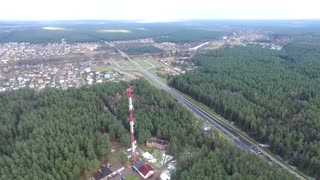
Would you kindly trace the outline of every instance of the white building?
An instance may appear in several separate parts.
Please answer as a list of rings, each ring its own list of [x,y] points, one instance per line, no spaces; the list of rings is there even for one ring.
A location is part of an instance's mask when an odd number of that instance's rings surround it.
[[[171,179],[169,174],[171,174],[167,171],[163,171],[165,172],[161,173],[160,178],[162,180],[170,180]]]
[[[152,156],[149,152],[146,152],[142,154],[143,157],[148,160],[149,163],[154,163],[158,160]]]

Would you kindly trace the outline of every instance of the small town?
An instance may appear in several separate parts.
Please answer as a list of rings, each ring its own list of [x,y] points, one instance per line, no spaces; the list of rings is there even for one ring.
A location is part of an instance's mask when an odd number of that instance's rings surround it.
[[[0,59],[1,63],[6,64],[11,63],[11,61],[17,61],[25,59],[45,58],[58,56],[75,55],[83,54],[94,50],[98,47],[97,43],[71,43],[73,44],[66,43],[63,38],[60,43],[37,44],[25,43],[12,42],[0,44]]]
[[[47,87],[56,88],[65,90],[71,87],[79,88],[84,85],[88,85],[110,81],[117,81],[134,79],[142,75],[138,72],[134,71],[133,66],[122,56],[109,47],[104,47],[99,43],[68,43],[62,38],[60,43],[37,44],[12,42],[0,44],[0,92],[15,90],[26,87],[33,88],[37,90],[41,90]],[[219,40],[205,42],[197,44],[187,44],[179,45],[169,42],[155,43],[152,38],[144,39],[115,41],[109,42],[123,49],[130,47],[145,45],[157,47],[164,51],[160,55],[152,54],[136,55],[132,55],[137,61],[141,65],[147,68],[150,72],[154,73],[160,78],[165,80],[167,76],[178,75],[194,68],[194,64],[190,61],[190,57],[198,51],[214,49],[223,47],[244,46],[255,46],[272,49],[281,50],[281,43],[276,44],[255,42],[255,40],[266,36],[265,34],[257,33],[240,32],[229,37],[224,36]],[[102,47],[103,50],[98,50]]]
[[[102,45],[98,43],[79,43],[67,44],[63,38],[60,43],[37,44],[23,43],[8,43],[0,44],[0,92],[10,91],[28,87],[38,90],[42,90],[48,87],[61,89],[65,90],[71,87],[78,88],[84,85],[88,85],[110,81],[124,81],[136,78],[142,76],[137,72],[131,71],[133,67],[125,58],[109,49],[102,51],[96,51]],[[156,60],[145,61],[153,57],[143,56],[138,62],[142,65],[149,66],[149,69],[157,69],[157,73],[163,73],[173,75],[186,72],[177,67],[170,66],[172,59],[178,64],[187,63],[184,58],[168,58],[170,59],[160,58]],[[143,39],[139,40],[117,41],[112,43],[120,45],[141,44],[148,44],[153,43],[152,39]]]
[[[68,63],[63,65],[59,65],[41,64],[33,65],[15,66],[1,69],[0,72],[2,74],[10,74],[10,78],[2,80],[0,75],[0,92],[16,90],[20,88],[28,87],[33,88],[37,90],[41,90],[48,87],[56,88],[66,90],[67,88],[74,87],[78,88],[84,85],[91,85],[91,84],[117,80],[126,80],[124,76],[118,72],[112,70],[110,71],[99,72],[90,68],[95,64],[89,61],[89,62],[72,63]]]

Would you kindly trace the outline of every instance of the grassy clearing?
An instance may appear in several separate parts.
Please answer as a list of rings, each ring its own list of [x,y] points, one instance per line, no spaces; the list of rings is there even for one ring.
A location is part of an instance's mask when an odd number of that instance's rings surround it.
[[[120,29],[107,29],[103,30],[99,30],[98,32],[103,33],[131,33],[131,31],[130,30]]]
[[[110,156],[109,160],[112,164],[116,164],[120,163],[120,155],[124,149],[122,147],[121,149],[117,149],[116,152],[112,153]]]
[[[102,72],[106,71],[107,72],[111,70],[112,68],[113,70],[113,66],[93,66],[92,68],[97,72]]]
[[[117,65],[121,66],[125,71],[126,69],[131,70],[136,69],[136,68],[131,62],[127,61],[122,61],[117,63],[119,64]]]
[[[144,144],[142,145],[140,145],[139,148],[140,148],[144,151],[146,152],[153,153],[154,149],[155,148],[148,147]]]
[[[157,160],[157,162],[153,164],[154,167],[158,169],[162,168],[162,161],[164,157],[163,158],[163,154],[162,151],[158,150],[159,149],[154,149],[153,153],[152,154]]]
[[[166,84],[167,84],[167,79],[162,77],[159,77],[157,74],[157,70],[153,68],[154,69],[149,69],[148,72],[149,72],[159,79],[160,81]]]
[[[131,175],[127,175],[126,178],[126,180],[138,180],[140,179],[136,176]]]
[[[144,69],[148,69],[154,67],[144,61],[142,60],[137,60],[136,62],[141,65]]]
[[[147,61],[152,64],[156,66],[157,67],[162,67],[163,65],[158,61],[154,59],[148,59]]]

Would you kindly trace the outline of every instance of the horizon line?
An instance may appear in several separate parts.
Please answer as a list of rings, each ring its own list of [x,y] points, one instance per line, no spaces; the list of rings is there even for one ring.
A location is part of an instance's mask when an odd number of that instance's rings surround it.
[[[271,19],[266,18],[254,19],[255,18],[250,19],[245,18],[241,19],[233,18],[228,18],[222,19],[224,18],[219,19],[209,18],[197,18],[193,19],[192,18],[188,19],[58,19],[42,20],[22,19],[0,19],[0,22],[52,22],[63,21],[67,22],[78,21],[113,21],[134,22],[138,23],[149,22],[176,22],[196,21],[204,21],[202,20],[211,21],[320,21],[320,18],[313,18],[297,19],[299,18],[293,19],[286,18],[280,19],[275,19],[269,18]]]

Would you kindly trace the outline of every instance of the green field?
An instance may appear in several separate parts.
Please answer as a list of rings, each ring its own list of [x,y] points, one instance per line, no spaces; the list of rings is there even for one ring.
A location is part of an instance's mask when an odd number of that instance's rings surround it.
[[[138,180],[140,179],[136,176],[131,175],[127,175],[126,178],[126,180]]]
[[[144,69],[148,69],[154,67],[152,66],[144,61],[145,60],[137,60],[136,62],[141,65]]]
[[[129,61],[123,61],[116,63],[124,70],[134,70],[137,68]]]
[[[113,69],[114,67],[114,65],[106,66],[100,65],[96,65],[98,66],[92,66],[93,69],[97,72],[107,72]]]
[[[110,155],[110,160],[109,158],[110,163],[114,164],[112,165],[120,163],[120,155],[124,149],[116,149],[118,150]]]

